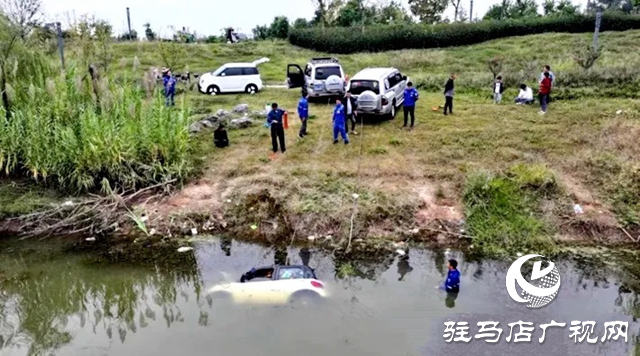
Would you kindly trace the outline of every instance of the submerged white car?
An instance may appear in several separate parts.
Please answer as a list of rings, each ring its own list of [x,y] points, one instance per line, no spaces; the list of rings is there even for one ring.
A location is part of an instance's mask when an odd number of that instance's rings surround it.
[[[231,301],[235,304],[285,304],[290,303],[306,305],[321,301],[328,296],[324,283],[318,280],[315,275],[314,270],[307,266],[295,265],[277,265],[266,267],[254,268],[241,276],[240,282],[215,286],[209,290],[210,296],[216,299],[221,299]]]
[[[270,60],[267,58],[263,58],[250,63],[228,63],[223,65],[213,72],[201,74],[198,84],[198,88],[201,93],[212,95],[224,93],[231,93],[244,92],[250,94],[258,93],[264,87],[257,66]]]

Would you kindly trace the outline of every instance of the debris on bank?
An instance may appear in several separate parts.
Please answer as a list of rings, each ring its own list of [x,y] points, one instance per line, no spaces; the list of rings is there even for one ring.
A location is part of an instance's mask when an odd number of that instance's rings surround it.
[[[251,127],[258,121],[263,121],[266,117],[267,113],[266,109],[250,111],[248,104],[240,104],[229,110],[220,109],[204,118],[191,124],[189,128],[190,133],[195,134],[205,129],[210,129],[215,130],[220,124],[230,129],[245,129]]]

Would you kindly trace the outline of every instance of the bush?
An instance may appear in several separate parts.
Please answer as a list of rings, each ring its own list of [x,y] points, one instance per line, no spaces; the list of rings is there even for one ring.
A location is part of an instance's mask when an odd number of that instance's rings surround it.
[[[348,28],[320,28],[304,29],[294,28],[290,30],[288,39],[293,45],[324,52],[346,54],[361,52],[374,52],[405,49],[440,48],[444,47],[469,45],[506,37],[536,34],[552,32],[571,33],[581,33],[594,31],[595,25],[595,16],[567,16],[565,17],[546,17],[523,20],[499,21],[486,21],[472,24],[462,23],[433,25],[384,25],[368,27],[365,33]],[[602,20],[601,31],[622,31],[634,29],[640,29],[640,16],[634,16],[615,14],[604,14]]]
[[[176,178],[180,181],[188,175],[192,166],[189,153],[188,112],[183,109],[165,107],[162,95],[157,91],[151,100],[146,100],[146,94],[142,87],[131,84],[119,84],[111,79],[98,82],[99,102],[96,99],[91,81],[70,68],[64,76],[48,79],[45,85],[30,85],[15,96],[11,115],[8,119],[4,110],[0,108],[0,168],[6,175],[27,176],[39,182],[67,191],[79,192],[94,191],[108,184],[111,189],[131,189]]]

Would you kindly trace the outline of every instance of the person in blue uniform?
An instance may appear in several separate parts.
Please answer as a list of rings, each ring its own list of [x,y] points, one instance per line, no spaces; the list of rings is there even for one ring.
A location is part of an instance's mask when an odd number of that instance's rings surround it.
[[[172,75],[172,74],[171,70],[168,70],[163,80],[165,94],[166,100],[166,105],[169,106],[174,106],[174,98],[175,94],[176,80]]]
[[[446,281],[445,280],[444,286],[447,293],[458,293],[460,285],[460,273],[457,269],[457,261],[453,259],[448,261],[448,269],[449,269]]]
[[[298,115],[302,123],[301,128],[299,132],[299,137],[302,138],[307,135],[307,123],[309,115],[308,92],[302,91],[302,97],[298,104]]]
[[[404,110],[404,123],[403,127],[407,128],[408,121],[408,117],[411,116],[411,124],[410,128],[414,128],[415,118],[415,108],[416,102],[419,98],[419,94],[417,90],[413,87],[413,83],[409,82],[403,94],[404,98],[403,108]]]
[[[283,154],[286,150],[285,143],[285,138],[283,122],[283,118],[285,111],[278,108],[278,103],[272,103],[272,110],[268,114],[267,121],[270,126],[271,130],[271,134],[273,154],[271,156],[272,159],[278,151],[278,142],[280,145],[280,149]]]
[[[345,144],[349,144],[349,140],[348,136],[346,132],[346,117],[344,105],[342,104],[340,99],[337,99],[335,108],[333,114],[333,132],[334,144],[338,144],[338,134],[340,134]]]

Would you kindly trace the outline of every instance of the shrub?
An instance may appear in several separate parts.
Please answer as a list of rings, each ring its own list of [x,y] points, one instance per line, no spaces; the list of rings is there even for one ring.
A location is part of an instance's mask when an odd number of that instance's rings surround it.
[[[574,33],[592,32],[595,27],[595,16],[566,16],[564,17],[547,17],[522,20],[498,21],[487,21],[476,23],[461,23],[433,25],[383,25],[369,27],[364,33],[348,28],[333,28],[291,29],[289,33],[289,41],[294,45],[319,51],[332,53],[347,54],[359,52],[374,52],[405,49],[439,48],[444,47],[469,45],[506,37],[536,34],[551,32]],[[640,29],[640,16],[634,16],[615,14],[605,14],[602,20],[601,31],[623,31],[633,29]]]
[[[100,98],[96,100],[90,80],[82,77],[71,67],[65,75],[48,80],[46,85],[31,85],[19,95],[15,95],[11,118],[7,118],[3,109],[0,109],[0,168],[6,175],[25,176],[66,191],[82,192],[96,190],[108,183],[111,189],[130,189],[176,178],[180,181],[187,176],[192,166],[189,153],[188,112],[183,109],[165,107],[162,95],[157,91],[152,99],[147,101],[145,92],[141,87],[131,84],[119,84],[112,80],[99,81]]]

